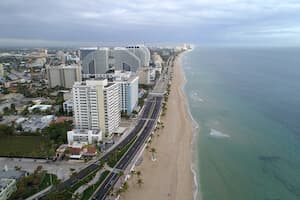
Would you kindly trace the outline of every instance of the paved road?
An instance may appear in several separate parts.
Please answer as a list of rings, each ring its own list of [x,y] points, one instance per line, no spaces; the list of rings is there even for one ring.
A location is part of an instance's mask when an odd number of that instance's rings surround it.
[[[158,118],[161,105],[162,97],[155,97],[155,104],[153,110],[151,114],[150,119],[156,119],[154,120],[148,120],[137,140],[136,140],[132,146],[125,154],[118,163],[116,167],[114,167],[120,170],[125,170],[131,162],[132,160],[142,147],[145,142],[150,135]],[[115,173],[112,172],[105,180],[103,183],[96,192],[93,197],[93,199],[102,200],[104,200],[109,191],[111,190],[116,183],[120,177],[119,174]]]
[[[108,158],[112,153],[113,152],[118,149],[121,149],[127,145],[141,130],[144,126],[147,120],[139,119],[137,125],[126,137],[126,138],[115,147],[113,148],[104,155],[97,161],[89,165],[80,171],[74,176],[71,177],[58,185],[57,187],[42,195],[41,195],[39,199],[42,199],[49,193],[57,191],[61,191],[73,185],[85,177],[99,168],[100,163]],[[148,98],[148,100],[146,104],[142,113],[142,118],[147,118],[154,102],[152,98]]]
[[[174,56],[170,56],[168,60],[167,59],[167,63],[162,72],[158,80],[157,81],[155,86],[152,92],[150,93],[155,94],[162,94],[166,91],[168,83],[169,83],[170,75],[170,74],[172,70],[171,66],[173,65],[174,58],[175,58]]]

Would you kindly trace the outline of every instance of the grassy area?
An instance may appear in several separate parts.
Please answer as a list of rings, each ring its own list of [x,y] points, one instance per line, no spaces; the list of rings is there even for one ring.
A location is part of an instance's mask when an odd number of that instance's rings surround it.
[[[67,131],[72,129],[72,122],[67,121],[65,122],[56,124],[52,124],[42,130],[40,134],[38,133],[16,133],[13,127],[5,124],[0,124],[0,156],[31,157],[41,158],[51,157],[55,155],[55,151],[58,146],[62,144],[66,143],[66,139]]]
[[[84,191],[82,194],[81,200],[88,200],[92,195],[95,191],[105,179],[108,176],[109,172],[110,171],[107,171],[103,172],[98,181],[94,184],[89,187],[85,190]]]
[[[0,142],[0,156],[19,156],[46,157],[50,155],[53,155],[53,148],[51,151],[51,146],[47,140],[42,136],[2,136]]]

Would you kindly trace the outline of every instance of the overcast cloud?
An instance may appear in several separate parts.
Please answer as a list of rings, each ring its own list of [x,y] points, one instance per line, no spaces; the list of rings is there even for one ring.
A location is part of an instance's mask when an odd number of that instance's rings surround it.
[[[250,44],[281,45],[291,45],[300,44],[300,0],[187,0],[183,1],[177,0],[0,0],[0,46],[22,44],[20,45],[53,44],[64,44],[123,43],[175,43],[188,42],[200,44],[237,44],[246,45]]]

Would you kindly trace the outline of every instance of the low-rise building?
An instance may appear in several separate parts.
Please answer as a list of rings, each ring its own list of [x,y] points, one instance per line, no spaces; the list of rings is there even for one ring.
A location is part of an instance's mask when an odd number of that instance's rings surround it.
[[[9,199],[9,198],[12,194],[13,193],[17,190],[16,184],[16,180],[15,179],[11,179],[3,178],[1,179],[0,180],[0,200],[5,200]]]
[[[52,105],[36,104],[38,105],[34,105],[28,108],[29,112],[31,112],[36,109],[40,110],[41,111],[45,111],[52,108]]]
[[[87,145],[84,145],[80,143],[75,143],[72,145],[70,145],[66,148],[65,152],[66,156],[67,156],[71,159],[77,159],[88,158],[96,156],[98,152],[97,151],[96,147]]]
[[[87,130],[73,129],[72,131],[68,131],[67,133],[67,137],[68,143],[69,145],[73,145],[75,143],[85,144],[85,145],[89,144],[93,144],[98,143],[101,141],[102,141],[102,132],[99,130]]]
[[[28,175],[28,173],[24,171],[20,170],[12,170],[7,168],[7,166],[4,166],[6,167],[2,170],[0,170],[0,200],[8,200],[11,195],[11,194],[17,190],[16,183],[16,181],[23,177]]]
[[[21,126],[23,130],[23,131],[30,132],[35,132],[39,130],[41,130],[48,126],[49,126],[49,124],[57,118],[53,115],[39,116],[41,115],[34,115],[28,118],[19,117],[15,122],[16,124]]]
[[[73,99],[71,99],[73,98],[69,99],[63,103],[63,110],[67,115],[68,113],[68,115],[73,113],[73,108],[74,110],[73,106],[74,108],[73,104],[74,106],[73,101]]]

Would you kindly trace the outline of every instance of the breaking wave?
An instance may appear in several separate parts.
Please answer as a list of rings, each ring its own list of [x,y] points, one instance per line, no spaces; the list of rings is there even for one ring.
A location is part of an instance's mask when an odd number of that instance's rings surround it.
[[[230,136],[230,135],[223,133],[220,131],[213,129],[211,129],[209,134],[211,137],[220,138],[229,138]]]

